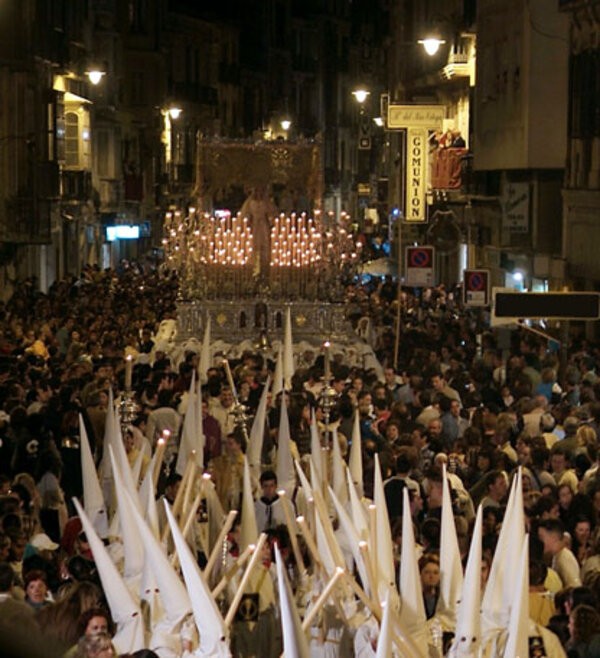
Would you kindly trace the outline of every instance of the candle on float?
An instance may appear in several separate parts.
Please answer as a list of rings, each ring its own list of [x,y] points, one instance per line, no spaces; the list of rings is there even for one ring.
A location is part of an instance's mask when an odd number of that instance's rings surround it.
[[[131,354],[126,357],[125,376],[125,391],[130,393],[132,386],[132,380],[133,362],[133,358]]]

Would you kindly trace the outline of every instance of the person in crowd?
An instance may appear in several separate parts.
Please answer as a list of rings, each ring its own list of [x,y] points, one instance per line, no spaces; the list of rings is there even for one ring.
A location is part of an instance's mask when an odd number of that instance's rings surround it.
[[[581,604],[573,609],[569,616],[568,626],[570,638],[567,643],[568,655],[578,658],[592,658],[600,654],[600,615],[596,609],[589,605]]]
[[[243,484],[244,454],[242,450],[243,438],[237,433],[232,433],[227,436],[225,444],[225,451],[214,459],[209,465],[209,471],[213,478],[218,496],[225,511],[233,509],[239,509],[240,500]]]
[[[47,582],[47,577],[45,572],[40,570],[33,570],[26,573],[24,577],[25,593],[25,602],[36,611],[40,611],[43,608],[51,604],[50,593]]]
[[[336,394],[334,415],[340,433],[352,441],[354,408],[358,409],[362,442],[363,477],[362,492],[371,499],[376,454],[388,489],[398,480],[407,486],[417,541],[428,552],[440,549],[441,466],[445,463],[457,522],[461,555],[466,559],[472,518],[471,498],[486,505],[485,568],[488,572],[502,522],[508,480],[515,476],[517,463],[523,467],[524,494],[532,541],[542,545],[548,565],[556,568],[565,585],[578,585],[580,559],[584,576],[591,581],[597,572],[595,530],[600,518],[600,480],[597,476],[598,383],[591,376],[583,383],[580,365],[584,353],[598,363],[598,346],[575,336],[569,347],[567,377],[556,386],[556,359],[543,339],[516,329],[510,347],[499,348],[498,334],[461,306],[458,291],[438,287],[423,289],[418,296],[409,290],[367,284],[347,286],[348,311],[370,320],[374,336],[393,336],[399,300],[403,333],[396,356],[393,340],[377,340],[377,358],[383,367],[376,371],[357,360],[332,366]],[[53,464],[48,455],[76,437],[74,420],[82,410],[96,463],[101,462],[109,389],[118,401],[122,385],[125,353],[135,355],[132,397],[140,407],[140,425],[153,449],[164,428],[171,430],[169,451],[158,479],[158,510],[161,535],[166,527],[162,497],[173,504],[178,486],[169,457],[177,452],[182,418],[175,409],[187,388],[193,362],[159,338],[160,322],[176,317],[177,279],[166,270],[152,271],[128,267],[115,271],[86,267],[83,277],[56,281],[47,293],[23,294],[0,304],[0,349],[9,361],[0,360],[0,470],[8,479],[0,493],[0,521],[15,581],[22,577],[23,551],[40,531],[29,508],[40,510],[45,534],[54,545],[68,538],[67,526],[57,523],[56,492],[71,491],[77,475],[68,458]],[[234,426],[231,394],[221,368],[212,367],[203,394],[204,463],[212,473],[219,496],[226,509],[239,509],[242,480],[243,446],[229,436]],[[308,388],[321,391],[323,366],[312,354],[295,373],[289,399],[292,437],[306,461],[311,446],[304,403]],[[274,360],[232,349],[231,364],[237,386],[250,409],[254,409],[268,373],[273,374]],[[276,464],[279,405],[269,401],[265,432],[263,463]],[[257,519],[278,515],[277,480],[270,475],[257,494]],[[33,473],[40,481],[40,504],[21,490],[16,474]],[[61,348],[65,358],[73,341],[86,345],[86,356],[67,364],[53,356]],[[37,613],[41,619],[64,606],[62,595],[52,586],[57,601]],[[70,585],[79,579],[76,563],[61,572]],[[68,557],[90,558],[89,543]],[[48,353],[28,351],[41,336]],[[541,574],[531,580],[533,589],[545,585]],[[204,411],[219,408],[214,424]],[[322,402],[314,401],[322,423]],[[25,581],[11,585],[16,594]],[[396,528],[399,511],[390,516]]]
[[[274,471],[266,470],[260,475],[260,483],[262,496],[255,501],[255,510],[257,526],[259,532],[263,532],[281,526],[287,526],[285,510],[283,506],[288,505],[288,516],[290,520],[295,519],[295,511],[291,502],[287,497],[282,498],[278,493],[277,486],[277,476]]]
[[[428,553],[419,560],[419,568],[425,609],[427,620],[434,616],[439,597],[440,577],[440,564],[439,557],[433,553]]]
[[[579,565],[576,558],[568,547],[563,524],[559,519],[547,519],[539,523],[538,528],[538,538],[542,542],[544,550],[544,554],[560,578],[564,587],[576,587],[581,585],[580,572]]]

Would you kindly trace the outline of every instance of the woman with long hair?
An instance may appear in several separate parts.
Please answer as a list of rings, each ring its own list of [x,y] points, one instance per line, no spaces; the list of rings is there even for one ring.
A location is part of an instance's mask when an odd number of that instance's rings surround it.
[[[59,591],[56,602],[38,613],[38,621],[43,633],[53,637],[67,649],[77,643],[79,636],[78,623],[83,613],[91,609],[101,607],[103,598],[101,590],[93,583],[84,581],[66,584]]]
[[[594,658],[600,655],[600,614],[590,605],[581,604],[575,607],[570,613],[568,626],[570,635],[570,639],[566,646],[570,656],[572,655],[578,658]]]

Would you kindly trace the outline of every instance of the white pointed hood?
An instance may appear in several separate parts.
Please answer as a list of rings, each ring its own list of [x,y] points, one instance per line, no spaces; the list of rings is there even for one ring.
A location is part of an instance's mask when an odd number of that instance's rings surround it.
[[[350,500],[350,510],[353,522],[361,539],[367,542],[369,534],[369,524],[367,511],[360,498],[360,495],[354,483],[351,475],[349,471],[347,471],[347,481]]]
[[[418,562],[416,551],[416,546],[408,492],[408,488],[404,487],[403,492],[402,540],[400,573],[400,595],[401,599],[400,620],[411,634],[421,633],[425,626],[426,620]]]
[[[275,368],[273,376],[272,393],[274,399],[284,388],[283,365],[283,350],[281,345],[280,345],[277,352],[277,356],[275,364]]]
[[[95,563],[112,617],[116,624],[117,631],[112,641],[119,654],[132,653],[147,646],[145,641],[142,615],[138,604],[134,599],[106,550],[102,541],[98,536],[91,522],[77,499],[73,497],[73,502],[81,521],[92,551]]]
[[[443,468],[443,490],[440,553],[440,594],[436,610],[436,616],[444,620],[442,624],[446,629],[454,628],[456,624],[456,613],[458,601],[460,600],[463,582],[463,575],[461,559],[452,506],[450,491],[450,484],[446,476],[446,468],[444,463]]]
[[[201,383],[206,383],[207,379],[207,370],[212,366],[211,343],[211,316],[207,312],[207,317],[200,355],[199,366],[199,379]]]
[[[281,620],[283,635],[283,645],[285,658],[310,658],[310,653],[309,646],[306,635],[302,629],[300,618],[286,573],[278,546],[275,544],[275,551],[279,593],[281,612]]]
[[[156,452],[149,465],[139,490],[139,496],[144,512],[144,518],[157,539],[160,539],[160,534],[158,513],[156,505],[156,492],[154,486],[153,479],[154,465],[156,456]]]
[[[120,487],[126,487],[138,511],[142,514],[142,508],[138,494],[138,487],[137,483],[134,479],[125,448],[118,419],[115,414],[114,421],[114,431],[110,436],[110,440],[108,446],[108,454],[111,471],[111,473],[115,463],[119,466],[121,478],[121,484],[117,486],[116,479],[113,473],[113,480],[115,484],[115,493],[118,501]],[[114,463],[111,459],[114,458]]]
[[[280,418],[278,436],[278,445],[276,463],[276,473],[279,488],[285,490],[287,495],[291,498],[293,494],[296,484],[294,466],[291,448],[291,440],[289,422],[285,394],[281,395]]]
[[[363,472],[362,449],[362,442],[360,428],[360,419],[358,410],[355,410],[352,434],[352,439],[350,448],[349,461],[348,466],[354,483],[358,490],[359,496],[363,495]]]
[[[191,613],[191,604],[186,589],[171,565],[160,544],[153,535],[150,529],[135,508],[129,494],[125,491],[121,507],[128,506],[136,528],[144,547],[145,560],[149,565],[152,571],[164,612],[164,616],[152,630],[155,641],[151,643],[151,648],[156,648],[162,646],[156,642],[163,634],[172,635],[178,634],[180,624],[187,615]]]
[[[379,634],[377,641],[377,649],[375,658],[389,658],[392,654],[392,622],[391,618],[392,614],[392,608],[389,591],[387,592],[383,608],[383,614]]]
[[[314,501],[315,515],[315,525],[317,545],[322,556],[327,573],[331,576],[336,567],[345,568],[345,560],[340,546],[335,535],[327,506],[323,497],[322,490],[322,485],[317,486],[313,482],[312,495]],[[314,471],[314,467],[311,459],[311,473],[316,477]]]
[[[508,625],[510,608],[514,599],[516,583],[513,577],[513,567],[515,556],[519,555],[525,535],[525,531],[521,474],[520,466],[517,477],[513,479],[513,483],[499,536],[482,603],[483,626],[484,634],[493,629],[504,629]]]
[[[321,439],[314,410],[312,408],[311,413],[310,433],[311,437],[311,456],[314,467],[320,481],[322,481],[323,477],[322,452]]]
[[[88,438],[82,416],[79,413],[80,445],[83,490],[83,498],[86,513],[92,522],[99,536],[104,539],[108,536],[108,518],[105,503],[90,447]]]
[[[286,310],[286,315],[284,339],[283,354],[283,380],[285,390],[291,390],[291,383],[294,372],[294,367],[293,344],[292,333],[291,310],[289,305]]]
[[[376,530],[377,542],[377,547],[370,547],[371,552],[376,558],[378,573],[377,575],[380,599],[384,597],[387,591],[395,586],[395,572],[391,532],[378,454],[376,452],[375,456],[374,479],[374,503],[376,507],[376,520],[377,526]]]
[[[267,377],[261,396],[259,403],[252,425],[246,454],[250,468],[251,474],[257,479],[259,478],[261,469],[261,461],[267,409],[267,402],[271,380]]]
[[[482,548],[482,510],[481,505],[478,509],[461,594],[461,599],[457,608],[457,619],[455,636],[449,656],[453,658],[478,658],[482,638],[481,617],[481,570]]]
[[[298,478],[305,497],[307,500],[313,497],[313,488],[310,482],[298,461],[294,461],[295,467]],[[314,469],[314,465],[311,458],[310,466],[311,468],[311,473]]]
[[[202,658],[230,658],[231,654],[228,641],[228,633],[221,615],[194,557],[191,552],[168,505],[165,500],[166,513],[187,589],[190,597],[195,621],[200,637],[200,648],[195,654]]]
[[[346,477],[345,472],[347,468],[341,454],[337,430],[334,428],[332,432],[332,480],[333,488],[340,502],[345,506],[348,502],[349,498],[346,483]]]
[[[259,535],[257,526],[253,495],[252,491],[250,471],[247,459],[244,456],[243,491],[241,510],[240,547],[240,552],[242,552],[251,544],[256,544]]]
[[[123,576],[129,586],[141,577],[144,562],[144,548],[136,528],[135,519],[125,497],[127,491],[121,469],[116,462],[112,446],[108,446],[108,450],[119,503],[118,512],[125,559]],[[136,505],[132,503],[134,510]]]
[[[209,553],[213,551],[214,547],[224,523],[226,515],[215,489],[214,483],[210,482],[205,485],[205,490],[208,519],[208,545]]]
[[[329,492],[337,513],[341,528],[346,536],[348,545],[350,549],[362,582],[364,587],[367,588],[367,592],[372,598],[374,594],[369,592],[369,581],[368,572],[359,545],[362,540],[352,520],[330,486]]]
[[[183,476],[185,472],[187,464],[193,453],[195,462],[198,467],[202,469],[203,463],[204,440],[202,428],[202,415],[198,416],[198,409],[201,409],[201,390],[196,391],[196,384],[195,371],[193,371],[188,394],[188,403],[187,408],[183,422],[182,434],[175,469],[178,474]],[[200,396],[199,404],[198,406],[198,396]]]
[[[508,637],[503,658],[527,658],[529,654],[529,548],[528,535],[526,535],[523,542],[516,574],[516,584],[508,628]]]

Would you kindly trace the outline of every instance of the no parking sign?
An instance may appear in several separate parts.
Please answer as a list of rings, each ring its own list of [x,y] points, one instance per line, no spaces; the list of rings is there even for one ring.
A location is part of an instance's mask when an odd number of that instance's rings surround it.
[[[434,247],[430,246],[411,246],[406,248],[405,256],[406,268],[406,279],[405,283],[407,286],[420,287],[428,287],[434,285]]]
[[[490,305],[489,286],[490,279],[489,274],[489,270],[464,270],[463,302],[467,306],[477,306],[481,307]]]

